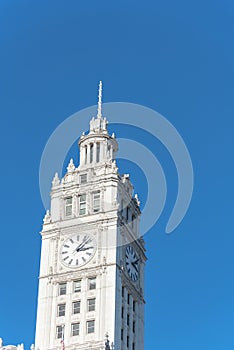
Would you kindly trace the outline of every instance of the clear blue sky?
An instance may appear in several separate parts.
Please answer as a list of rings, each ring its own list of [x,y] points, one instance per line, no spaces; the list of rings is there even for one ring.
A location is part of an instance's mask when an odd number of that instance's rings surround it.
[[[137,103],[153,108],[165,116],[177,129],[185,140],[193,161],[195,176],[195,190],[190,208],[184,220],[172,235],[165,235],[164,230],[174,202],[177,188],[175,168],[165,149],[149,137],[145,142],[159,158],[166,174],[169,190],[166,206],[158,223],[146,237],[148,260],[146,274],[146,313],[145,350],[234,350],[234,273],[233,190],[234,62],[234,4],[231,0],[209,1],[164,0],[150,1],[90,1],[68,0],[17,1],[1,0],[0,5],[0,53],[1,175],[1,242],[0,265],[0,335],[7,344],[25,342],[27,349],[34,340],[38,275],[40,248],[40,232],[44,211],[39,192],[38,171],[41,154],[48,138],[53,131],[65,118],[79,110],[96,103],[96,87],[99,80],[104,80],[104,102],[121,101]],[[144,202],[146,188],[140,172],[130,164],[121,163],[120,169],[126,172],[130,171],[137,191]],[[116,128],[117,136],[127,135],[128,131],[123,128]]]

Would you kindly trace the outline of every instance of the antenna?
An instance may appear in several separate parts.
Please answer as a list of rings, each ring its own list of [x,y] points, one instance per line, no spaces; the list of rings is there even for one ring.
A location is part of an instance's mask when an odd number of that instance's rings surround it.
[[[102,81],[100,81],[99,84],[98,100],[98,109],[97,118],[99,118],[99,120],[102,116]]]

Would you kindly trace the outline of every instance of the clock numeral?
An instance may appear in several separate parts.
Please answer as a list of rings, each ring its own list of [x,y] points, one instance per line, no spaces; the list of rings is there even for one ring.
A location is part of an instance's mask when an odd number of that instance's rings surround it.
[[[81,236],[77,235],[77,241],[79,241],[80,237]]]
[[[70,241],[73,245],[74,242],[70,237]]]
[[[88,252],[86,252],[86,255],[91,256],[92,254]]]
[[[67,251],[63,251],[62,254],[67,254],[69,252]]]
[[[80,264],[79,263],[78,259],[76,259],[76,265]]]
[[[68,264],[71,265],[71,264],[73,260],[74,259],[71,259]]]
[[[82,259],[85,263],[86,261],[86,260],[83,256]]]
[[[67,256],[62,260],[66,261],[69,257],[70,256]]]
[[[65,246],[64,247],[69,248],[71,247],[67,245],[63,245]]]

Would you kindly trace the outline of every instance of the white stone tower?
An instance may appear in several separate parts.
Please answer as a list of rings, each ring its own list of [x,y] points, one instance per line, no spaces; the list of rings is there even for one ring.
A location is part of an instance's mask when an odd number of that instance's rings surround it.
[[[107,121],[102,115],[102,84],[100,81],[97,117],[90,120],[90,132],[81,136],[79,141],[80,153],[80,164],[77,169],[71,160],[67,168],[67,172],[61,181],[56,173],[52,183],[51,198],[51,209],[46,213],[41,234],[42,238],[35,348],[41,350],[63,349],[70,350],[99,350],[103,349],[128,350],[144,350],[144,267],[146,259],[145,255],[144,242],[139,233],[139,219],[140,215],[139,202],[136,196],[132,199],[133,187],[127,174],[120,176],[115,159],[118,145],[114,135],[110,136],[107,129]]]

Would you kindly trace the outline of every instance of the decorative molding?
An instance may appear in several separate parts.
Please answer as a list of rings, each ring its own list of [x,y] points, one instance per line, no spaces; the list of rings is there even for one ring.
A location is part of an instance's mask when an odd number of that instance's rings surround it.
[[[43,220],[44,225],[52,223],[51,222],[51,217],[50,212],[51,211],[47,210]]]

